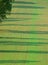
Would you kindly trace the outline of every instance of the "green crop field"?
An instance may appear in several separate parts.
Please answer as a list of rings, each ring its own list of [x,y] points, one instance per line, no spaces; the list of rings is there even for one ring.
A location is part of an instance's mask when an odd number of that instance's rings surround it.
[[[0,24],[0,65],[48,65],[48,0],[15,0],[15,2],[12,2],[12,11],[10,15],[7,15],[8,18],[6,19],[1,23]]]

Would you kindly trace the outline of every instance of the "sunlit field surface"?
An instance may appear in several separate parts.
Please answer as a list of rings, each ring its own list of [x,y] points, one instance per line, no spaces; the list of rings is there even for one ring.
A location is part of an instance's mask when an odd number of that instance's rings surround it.
[[[7,15],[8,19],[6,19],[1,23],[0,24],[0,65],[48,65],[48,0],[17,0],[14,2],[12,2],[12,10],[11,15]]]

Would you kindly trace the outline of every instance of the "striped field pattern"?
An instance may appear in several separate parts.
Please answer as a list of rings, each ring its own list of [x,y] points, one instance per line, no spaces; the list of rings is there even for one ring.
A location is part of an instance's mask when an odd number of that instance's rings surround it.
[[[7,15],[8,19],[6,19],[1,23],[0,24],[0,65],[48,65],[48,1],[46,0],[15,0],[15,2],[12,2],[12,10],[11,15]]]

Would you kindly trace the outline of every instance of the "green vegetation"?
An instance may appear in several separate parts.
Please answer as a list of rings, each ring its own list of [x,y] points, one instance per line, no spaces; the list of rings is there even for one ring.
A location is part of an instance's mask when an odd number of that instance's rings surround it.
[[[7,12],[9,14],[10,13],[12,8],[12,3],[11,5],[12,0],[0,0],[0,22],[4,21],[2,20],[6,18],[7,18],[6,16]]]

